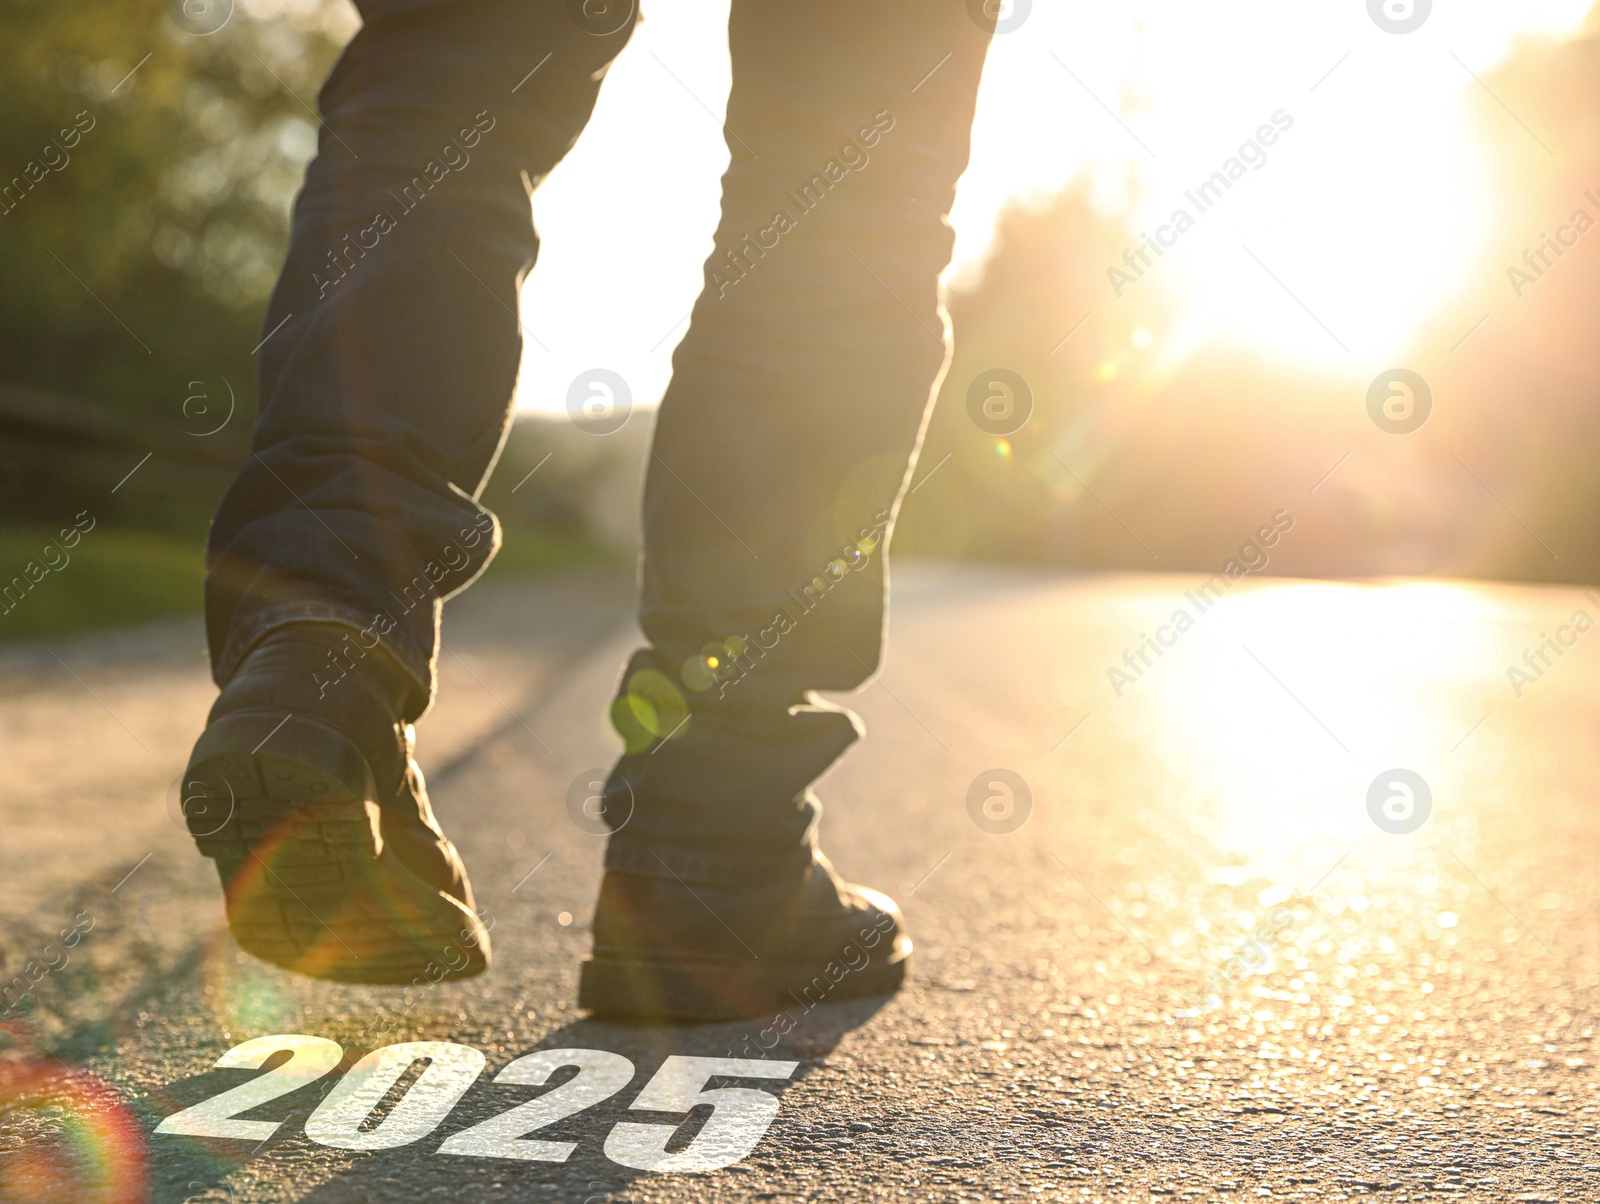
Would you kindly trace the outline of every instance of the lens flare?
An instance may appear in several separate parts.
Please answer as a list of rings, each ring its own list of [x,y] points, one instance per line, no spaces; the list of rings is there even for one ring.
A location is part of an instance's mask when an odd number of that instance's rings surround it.
[[[221,925],[209,935],[202,953],[199,969],[200,998],[215,1022],[225,1031],[274,1032],[292,1029],[297,1007],[280,973],[251,958],[240,956],[230,940],[227,927]]]
[[[26,1146],[0,1166],[0,1198],[12,1204],[138,1204],[146,1199],[148,1174],[142,1132],[130,1109],[111,1087],[86,1072],[67,1069],[56,1063],[27,1059],[0,1064],[0,1115],[7,1116],[6,1128],[26,1127],[31,1132]]]

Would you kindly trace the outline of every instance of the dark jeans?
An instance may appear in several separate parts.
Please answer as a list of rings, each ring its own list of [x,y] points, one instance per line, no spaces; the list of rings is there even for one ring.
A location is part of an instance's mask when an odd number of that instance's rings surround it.
[[[757,864],[749,855],[801,856],[809,846],[818,809],[808,787],[860,734],[854,717],[810,693],[859,687],[881,658],[887,536],[947,353],[937,282],[953,240],[945,216],[967,157],[975,94],[988,39],[963,0],[734,0],[730,28],[734,78],[726,125],[731,155],[714,255],[659,414],[645,489],[641,622],[648,644],[627,667],[613,716],[628,745],[608,788],[607,816],[620,823],[622,796],[632,794],[632,818],[611,843],[610,865],[648,871]],[[225,496],[213,527],[206,607],[215,675],[224,682],[263,633],[289,622],[318,618],[372,631],[416,679],[415,714],[431,697],[440,603],[483,570],[499,541],[495,520],[475,501],[502,445],[520,353],[518,290],[538,251],[528,196],[584,128],[605,68],[630,35],[631,19],[609,34],[581,27],[584,6],[559,0],[367,0],[367,19],[323,88],[320,145],[295,208],[288,258],[264,323],[255,454]]]

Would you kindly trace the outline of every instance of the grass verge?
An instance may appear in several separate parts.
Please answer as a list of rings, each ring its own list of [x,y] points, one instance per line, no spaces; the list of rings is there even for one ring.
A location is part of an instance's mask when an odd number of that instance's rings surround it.
[[[56,530],[30,527],[0,527],[0,643],[127,625],[173,614],[200,612],[203,604],[204,546],[199,538],[97,525],[68,550],[57,547]],[[501,551],[482,580],[493,581],[614,560],[617,554],[580,532],[507,529]]]

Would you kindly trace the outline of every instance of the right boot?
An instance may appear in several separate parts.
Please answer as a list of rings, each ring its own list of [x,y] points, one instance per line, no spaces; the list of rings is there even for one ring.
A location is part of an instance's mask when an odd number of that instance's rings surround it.
[[[808,859],[801,869],[792,858],[750,858],[738,882],[730,881],[726,870],[698,876],[693,867],[706,858],[669,852],[695,884],[654,853],[657,871],[640,874],[609,867],[603,877],[593,924],[593,955],[580,966],[579,1005],[606,1019],[667,1023],[723,1021],[895,993],[904,983],[913,946],[898,905],[885,894],[843,881],[820,850],[796,850]]]
[[[420,770],[412,756],[414,733],[404,711],[417,685],[379,646],[364,651],[347,626],[325,623],[297,623],[272,630],[249,652],[214,704],[181,782],[182,812],[201,853],[215,862],[225,895],[228,923],[241,948],[264,961],[307,976],[344,982],[397,985],[474,976],[489,967],[490,945],[459,856],[434,819]]]

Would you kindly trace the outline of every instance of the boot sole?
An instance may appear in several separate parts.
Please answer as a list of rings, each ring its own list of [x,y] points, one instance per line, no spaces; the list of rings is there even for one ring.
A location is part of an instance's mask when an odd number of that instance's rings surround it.
[[[858,970],[832,962],[846,973],[832,982],[819,964],[773,963],[688,958],[649,958],[600,947],[581,967],[578,1005],[599,1017],[660,1022],[714,1022],[768,1015],[788,1009],[892,994],[905,984],[912,942],[903,936]]]
[[[183,779],[185,821],[201,853],[214,861],[225,892],[229,927],[242,949],[267,962],[306,976],[342,982],[392,985],[470,977],[488,968],[490,954],[488,932],[472,909],[417,877],[383,844],[373,774],[356,744],[319,720],[275,709],[237,711],[209,725],[198,741]]]

